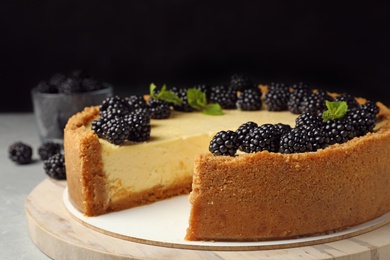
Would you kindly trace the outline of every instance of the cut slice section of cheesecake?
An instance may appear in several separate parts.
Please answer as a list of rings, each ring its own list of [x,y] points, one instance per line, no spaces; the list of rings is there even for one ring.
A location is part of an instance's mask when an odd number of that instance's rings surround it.
[[[171,118],[164,120],[151,120],[151,137],[149,141],[140,143],[127,143],[123,145],[114,145],[105,140],[99,138],[91,129],[91,122],[99,116],[99,107],[88,107],[81,112],[71,117],[65,129],[64,143],[67,178],[70,200],[83,213],[90,216],[103,214],[145,204],[176,195],[189,193],[191,189],[194,161],[196,155],[207,152],[211,138],[221,129],[230,129],[234,131],[242,124],[248,121],[252,121],[258,124],[270,123],[274,124],[282,122],[294,126],[297,116],[287,111],[280,112],[258,111],[225,110],[223,116],[215,116],[205,115],[199,112],[186,113],[173,111]]]

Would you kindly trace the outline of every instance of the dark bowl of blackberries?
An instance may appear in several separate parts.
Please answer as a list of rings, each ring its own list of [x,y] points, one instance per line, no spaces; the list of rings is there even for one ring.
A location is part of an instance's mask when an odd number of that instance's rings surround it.
[[[98,80],[90,76],[87,72],[78,70],[67,73],[56,73],[47,80],[43,80],[35,87],[31,91],[33,107],[38,129],[39,135],[41,142],[52,142],[63,143],[64,128],[69,118],[78,112],[82,111],[85,107],[99,105],[105,99],[113,95],[113,87],[109,84]]]

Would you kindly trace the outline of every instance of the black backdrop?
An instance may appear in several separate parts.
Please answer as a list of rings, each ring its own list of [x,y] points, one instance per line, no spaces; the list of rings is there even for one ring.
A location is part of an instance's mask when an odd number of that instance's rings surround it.
[[[302,81],[314,87],[341,92],[345,92],[390,104],[390,96],[388,86],[390,71],[390,5],[388,1],[333,1],[308,1],[304,4],[297,1],[171,1],[88,1],[55,0],[51,1],[32,1],[22,4],[16,1],[0,3],[1,55],[0,81],[2,92],[0,99],[0,111],[32,111],[30,89],[43,79],[48,79],[53,73],[81,69],[86,70],[98,79],[113,84],[118,95],[147,93],[149,84],[153,82],[160,86],[165,83],[169,86],[189,86],[200,83],[217,84],[226,84],[233,73],[243,73],[260,83],[279,81],[290,83]]]

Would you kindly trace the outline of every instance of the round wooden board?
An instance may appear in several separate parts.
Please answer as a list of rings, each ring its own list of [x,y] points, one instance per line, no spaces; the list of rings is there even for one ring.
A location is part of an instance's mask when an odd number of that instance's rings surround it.
[[[104,258],[115,259],[221,259],[390,259],[390,223],[381,227],[360,235],[336,241],[313,245],[279,249],[220,251],[171,248],[125,240],[99,232],[89,228],[78,221],[68,212],[63,203],[62,197],[66,186],[66,181],[57,181],[50,179],[46,179],[35,188],[26,199],[25,208],[30,237],[40,250],[53,259],[100,259]]]

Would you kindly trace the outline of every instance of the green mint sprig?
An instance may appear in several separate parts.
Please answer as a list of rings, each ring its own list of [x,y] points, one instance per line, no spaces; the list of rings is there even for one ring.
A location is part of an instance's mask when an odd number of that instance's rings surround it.
[[[346,113],[347,113],[348,109],[348,107],[347,102],[343,101],[335,101],[333,102],[326,100],[326,106],[328,110],[324,111],[322,114],[322,118],[324,121],[325,122],[329,120],[333,120],[343,118]]]
[[[193,108],[207,115],[221,115],[223,114],[221,106],[219,104],[209,103],[207,101],[206,94],[203,92],[197,89],[193,88],[189,88],[188,90],[187,88],[187,97],[189,105]]]
[[[164,84],[158,94],[156,95],[155,91],[157,87],[154,83],[151,83],[150,86],[150,96],[155,99],[164,101],[168,103],[172,103],[176,105],[180,105],[183,102],[176,94],[169,90],[167,90],[166,84]]]

